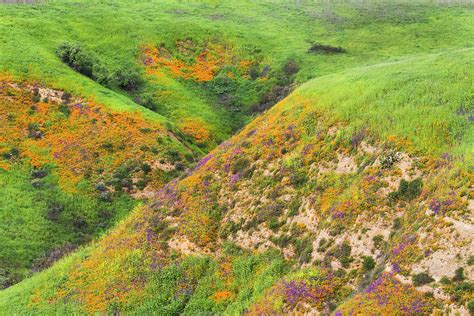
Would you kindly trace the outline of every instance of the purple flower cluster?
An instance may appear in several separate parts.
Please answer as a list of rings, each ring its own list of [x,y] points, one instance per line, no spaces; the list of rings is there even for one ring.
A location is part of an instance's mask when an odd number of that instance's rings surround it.
[[[214,155],[213,154],[209,154],[200,160],[196,165],[189,173],[190,174],[198,170],[206,165],[208,161],[214,157]]]
[[[362,141],[365,136],[366,132],[366,130],[365,128],[356,133],[352,134],[351,140],[351,144],[352,148],[356,148]]]
[[[439,214],[440,208],[441,210],[442,202],[437,199],[433,198],[430,202],[429,207],[435,214]]]
[[[274,143],[273,139],[272,138],[268,139],[268,140],[264,142],[264,145],[268,147],[272,146]]]
[[[250,137],[254,135],[256,133],[256,129],[253,129],[247,133],[246,137]]]
[[[151,208],[156,209],[164,206],[169,207],[178,207],[180,203],[179,198],[179,194],[177,190],[178,182],[176,179],[170,182],[162,188],[162,189],[155,193],[153,200],[149,204]]]
[[[392,256],[395,256],[401,253],[406,246],[408,245],[408,241],[406,240],[404,241],[392,250]]]
[[[375,280],[369,285],[365,291],[367,293],[375,293],[384,282],[386,277],[387,276],[383,275],[382,276]]]
[[[284,294],[285,299],[288,303],[293,305],[302,300],[307,299],[311,299],[315,297],[312,292],[312,288],[304,281],[290,281],[284,283]]]
[[[231,175],[230,179],[230,183],[231,185],[235,185],[241,178],[241,174],[239,173]]]

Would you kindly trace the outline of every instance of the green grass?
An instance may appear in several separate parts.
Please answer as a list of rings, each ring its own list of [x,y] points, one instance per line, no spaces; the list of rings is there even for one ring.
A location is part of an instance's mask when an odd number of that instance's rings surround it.
[[[7,172],[0,170],[0,233],[0,273],[0,287],[7,286],[31,275],[30,269],[40,260],[45,259],[51,251],[68,245],[75,246],[82,244],[103,233],[131,210],[136,203],[133,199],[124,195],[114,199],[111,203],[99,201],[85,192],[65,193],[58,187],[56,179],[51,174],[40,181],[41,187],[36,188],[32,185],[30,175],[31,169],[24,165],[19,165]],[[83,221],[83,225],[78,225],[78,219]],[[54,209],[59,210],[53,215]]]
[[[290,59],[295,60],[300,68],[293,83],[302,86],[294,93],[314,102],[314,108],[323,109],[336,121],[343,121],[349,125],[342,137],[346,141],[365,128],[384,142],[392,135],[405,142],[406,148],[417,154],[437,156],[446,153],[457,156],[459,164],[472,165],[474,143],[473,118],[474,9],[470,6],[445,6],[432,4],[380,3],[342,3],[270,1],[123,1],[47,1],[39,5],[0,5],[0,73],[7,73],[18,79],[37,80],[47,85],[91,97],[116,111],[141,111],[147,118],[172,125],[186,118],[200,119],[211,127],[212,141],[201,148],[208,151],[250,121],[254,115],[248,111],[267,90],[280,83],[284,64]],[[9,271],[17,280],[30,275],[31,265],[49,251],[66,243],[82,244],[102,234],[131,210],[135,202],[124,195],[108,205],[91,199],[83,192],[72,194],[61,192],[54,176],[48,176],[43,187],[36,189],[31,186],[30,167],[20,165],[8,172],[0,172],[0,267]],[[138,63],[140,44],[164,44],[175,54],[175,40],[188,38],[202,46],[209,41],[224,43],[241,59],[258,61],[261,70],[268,64],[271,68],[269,80],[264,82],[239,79],[234,94],[242,106],[236,110],[222,106],[209,86],[168,76],[157,82],[147,82],[142,92],[166,92],[154,95],[158,114],[133,102],[134,94],[116,88],[110,89],[70,69],[57,58],[55,50],[64,41],[78,42],[110,70]],[[237,276],[234,287],[243,289],[231,303],[218,305],[211,302],[209,288],[219,285],[217,264],[208,258],[189,258],[179,265],[172,266],[159,273],[146,291],[151,295],[131,312],[148,312],[160,307],[162,312],[224,312],[230,314],[240,312],[264,292],[282,272],[280,258],[260,256],[236,258]],[[83,248],[44,271],[0,293],[0,314],[24,314],[33,290],[46,284],[59,284],[70,267],[88,253],[90,248]],[[188,301],[173,301],[176,281],[191,272],[195,293]],[[307,53],[313,42],[342,47],[347,53],[331,55]],[[44,305],[38,314],[72,313],[82,310],[77,305]],[[54,223],[46,218],[49,206],[55,202],[66,206],[59,221]],[[86,218],[87,229],[79,231],[70,224],[77,215]],[[114,214],[104,227],[97,228],[101,221],[99,211],[105,208]],[[271,262],[258,278],[253,278],[253,266],[261,266]],[[289,112],[297,105],[290,97],[286,105]]]
[[[419,154],[439,155],[446,153],[459,156],[460,160],[468,163],[473,160],[474,137],[472,118],[474,111],[472,100],[474,89],[473,83],[474,49],[462,49],[433,54],[422,55],[402,59],[393,62],[377,64],[366,67],[359,67],[313,80],[302,86],[298,91],[306,98],[318,100],[318,107],[331,112],[338,119],[348,122],[354,133],[367,127],[380,138],[385,139],[392,135],[396,136],[401,140],[408,140],[410,148]]]
[[[45,1],[40,5],[0,5],[0,41],[1,45],[0,70],[21,78],[34,78],[57,87],[88,95],[95,95],[98,101],[120,110],[142,109],[127,97],[123,91],[112,91],[69,69],[54,54],[59,44],[65,41],[79,42],[111,70],[137,62],[140,44],[164,44],[172,49],[176,40],[190,38],[197,43],[204,43],[209,40],[223,42],[230,46],[237,56],[259,61],[261,70],[266,64],[272,68],[273,77],[268,83],[261,85],[252,82],[236,92],[238,98],[243,100],[243,113],[235,113],[224,108],[216,102],[216,95],[203,90],[203,86],[169,77],[158,86],[151,86],[171,93],[157,98],[160,113],[174,121],[186,118],[199,118],[211,125],[215,144],[227,138],[234,131],[249,120],[245,108],[257,102],[262,93],[273,85],[284,63],[291,58],[298,62],[300,70],[295,79],[297,83],[359,65],[368,65],[396,57],[439,50],[469,47],[473,45],[469,35],[474,32],[471,7],[420,4],[386,3],[342,4],[314,3],[289,4],[285,1],[166,1],[116,1],[112,2],[66,1]],[[343,47],[348,53],[337,55],[316,55],[306,53],[313,41]],[[146,114],[155,119],[161,118],[145,110]]]

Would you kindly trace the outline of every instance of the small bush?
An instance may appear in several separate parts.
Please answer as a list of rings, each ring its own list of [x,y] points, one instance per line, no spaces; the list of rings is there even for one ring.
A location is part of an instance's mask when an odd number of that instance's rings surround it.
[[[452,282],[451,281],[448,277],[444,276],[440,279],[440,283],[444,285],[448,285]]]
[[[54,202],[55,203],[50,203],[48,206],[48,210],[46,216],[46,217],[49,221],[56,222],[58,221],[61,214],[64,210],[64,206],[58,203]]]
[[[398,152],[393,151],[391,152],[390,152],[386,155],[381,157],[381,159],[380,161],[382,169],[390,169],[394,164],[400,160],[400,153]]]
[[[464,268],[460,267],[459,268],[455,270],[455,275],[452,280],[455,282],[459,282],[464,280],[465,278],[464,272]]]
[[[310,47],[308,51],[309,53],[322,54],[331,54],[344,53],[347,51],[341,47],[335,47],[333,46],[316,43]]]
[[[372,257],[368,256],[364,256],[363,259],[363,270],[367,272],[373,270],[375,267],[375,261]]]
[[[250,165],[250,161],[247,158],[243,157],[238,157],[240,158],[236,159],[232,167],[232,173],[235,174],[242,172]]]
[[[124,90],[131,92],[138,90],[144,83],[142,79],[140,71],[137,67],[130,65],[119,68],[115,71],[113,75],[113,81],[115,85]]]
[[[62,113],[67,117],[69,117],[71,112],[70,107],[64,104],[60,104],[58,110],[60,110],[58,111]]]
[[[88,53],[84,51],[80,44],[76,43],[64,42],[58,48],[56,52],[57,55],[63,62],[76,71],[88,77],[92,78],[93,74],[94,58]]]
[[[374,248],[375,247],[377,249],[381,249],[384,243],[384,237],[381,235],[377,235],[373,237]]]
[[[307,183],[308,179],[306,172],[303,171],[293,170],[292,174],[291,172],[290,180],[291,184],[297,188],[301,188],[303,186]]]
[[[420,195],[422,186],[422,181],[420,178],[412,181],[407,181],[403,179],[401,181],[398,190],[395,192],[391,192],[389,195],[389,200],[396,201],[394,200],[399,200],[410,201],[414,199]]]
[[[275,218],[271,218],[268,224],[269,229],[273,231],[274,232],[276,232],[278,229],[283,223],[279,221]]]
[[[424,272],[412,276],[413,283],[415,286],[419,286],[423,285],[428,284],[434,281],[434,279],[426,273]]]
[[[393,224],[392,226],[393,230],[399,230],[402,226],[402,219],[399,217],[398,217],[394,219]]]
[[[33,90],[33,94],[32,101],[35,103],[37,103],[41,101],[41,95],[40,97],[39,89],[38,88],[34,88]]]
[[[31,175],[32,178],[35,179],[43,178],[47,176],[48,175],[48,171],[43,169],[34,169],[36,170],[32,170]]]
[[[15,147],[13,147],[8,151],[2,154],[2,157],[7,160],[11,160],[19,157],[20,153],[19,149]]]
[[[34,139],[39,139],[43,138],[44,135],[43,134],[40,130],[40,125],[37,123],[29,123],[28,128],[28,137]]]
[[[471,316],[474,315],[474,299],[472,299],[468,302],[467,307]]]
[[[134,101],[139,104],[153,111],[158,111],[159,109],[154,97],[152,93],[142,93],[134,98]]]
[[[295,60],[288,60],[284,66],[283,70],[284,72],[287,76],[291,76],[295,74],[299,71],[299,67]]]
[[[471,255],[467,261],[467,263],[469,266],[474,265],[474,255]]]

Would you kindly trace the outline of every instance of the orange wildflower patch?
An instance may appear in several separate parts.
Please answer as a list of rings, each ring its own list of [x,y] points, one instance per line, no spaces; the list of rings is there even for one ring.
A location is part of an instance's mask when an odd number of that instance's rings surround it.
[[[203,121],[194,119],[187,119],[182,121],[182,122],[179,126],[183,133],[191,137],[198,143],[205,143],[209,141],[210,135],[209,128]]]
[[[209,43],[199,52],[195,53],[196,49],[186,42],[178,41],[176,45],[177,50],[182,54],[190,57],[190,61],[185,61],[172,55],[166,48],[162,47],[158,48],[152,45],[146,45],[142,46],[142,61],[146,68],[146,72],[150,75],[162,76],[167,72],[174,76],[188,80],[193,80],[199,82],[204,82],[211,81],[224,65],[234,65],[242,72],[246,72],[253,62],[247,61],[241,61],[236,64],[234,63],[235,57],[231,54],[227,48],[222,45]],[[228,74],[230,77],[234,74]]]
[[[88,257],[79,264],[71,267],[63,284],[55,291],[56,296],[52,299],[53,303],[62,300],[67,300],[81,303],[88,313],[106,313],[110,306],[122,307],[133,301],[142,300],[147,275],[157,269],[166,264],[167,260],[163,253],[158,238],[154,235],[153,224],[157,222],[157,218],[151,218],[156,215],[148,208],[142,207],[110,233],[103,238]]]
[[[212,299],[216,302],[221,302],[230,299],[233,295],[233,293],[229,291],[221,291],[217,292],[212,295]]]
[[[163,73],[163,69],[169,71],[173,76],[185,79],[191,79],[200,82],[210,81],[219,70],[225,61],[225,52],[221,46],[217,46],[213,49],[207,48],[197,55],[191,63],[187,63],[170,55],[168,51],[164,48],[158,48],[151,46],[146,46],[142,48],[143,56],[143,61],[146,67],[148,74],[155,75],[159,75]]]
[[[39,168],[49,163],[55,165],[60,176],[60,185],[65,189],[71,191],[87,175],[93,179],[106,176],[128,161],[152,162],[159,158],[157,138],[166,137],[166,129],[161,125],[145,120],[140,113],[114,113],[92,100],[69,99],[60,104],[57,100],[47,99],[38,93],[38,87],[27,85],[19,85],[3,80],[0,84],[0,126],[3,135],[0,140],[0,155],[6,158],[13,149],[20,158],[26,159],[34,167]],[[0,167],[7,170],[13,159],[0,159]],[[153,148],[157,150],[143,150]]]

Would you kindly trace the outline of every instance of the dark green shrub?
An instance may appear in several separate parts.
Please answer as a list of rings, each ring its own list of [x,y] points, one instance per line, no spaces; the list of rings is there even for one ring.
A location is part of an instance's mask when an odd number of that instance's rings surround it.
[[[11,160],[15,158],[19,157],[20,153],[19,149],[15,147],[13,147],[8,151],[2,154],[2,157],[7,160]]]
[[[353,260],[351,256],[351,247],[348,241],[344,241],[344,242],[331,251],[332,255],[339,260],[344,268],[347,268]]]
[[[338,47],[327,45],[316,43],[310,47],[308,51],[309,53],[322,54],[330,54],[345,53],[346,51],[342,47]]]
[[[295,74],[299,71],[299,67],[296,61],[292,59],[289,59],[285,64],[283,68],[284,73],[288,76],[291,76]]]
[[[71,112],[70,107],[62,103],[59,106],[58,110],[66,116],[69,117]]]
[[[422,182],[421,178],[411,181],[407,181],[403,179],[401,181],[398,190],[395,192],[391,192],[388,197],[389,201],[393,202],[394,201],[399,200],[410,201],[414,199],[420,195],[422,186]]]
[[[399,230],[401,228],[402,224],[402,219],[398,217],[394,219],[392,228],[394,229],[392,230]]]
[[[76,71],[88,77],[93,78],[93,72],[94,60],[92,56],[88,53],[84,51],[80,44],[76,43],[64,42],[58,48],[56,52],[57,55],[63,62]]]
[[[46,177],[48,174],[48,170],[42,169],[35,169],[31,171],[31,177],[34,179],[38,179]]]
[[[464,280],[465,278],[464,272],[464,268],[460,267],[459,268],[455,270],[455,275],[452,280],[455,282],[459,282]]]
[[[246,158],[242,156],[237,158],[232,166],[232,173],[236,174],[241,172],[245,169],[250,165],[250,161]]]
[[[144,82],[142,78],[140,69],[133,65],[128,65],[120,68],[115,71],[112,77],[112,80],[115,85],[124,90],[131,92],[138,90],[142,86]]]
[[[254,63],[249,67],[248,72],[249,77],[250,75],[251,80],[255,80],[260,77],[261,73],[259,64],[255,63]]]
[[[37,123],[29,123],[28,128],[28,137],[34,139],[39,139],[43,138],[43,134],[40,130],[40,125]]]
[[[301,252],[300,254],[299,261],[300,264],[308,263],[312,258],[312,254],[313,250],[312,244],[308,244]]]
[[[290,180],[291,184],[297,188],[299,188],[305,185],[308,180],[308,178],[305,172],[304,171],[294,170],[291,173]]]
[[[467,263],[469,266],[474,265],[474,255],[471,255],[467,261]]]
[[[274,232],[276,232],[277,231],[280,226],[281,228],[282,223],[275,218],[272,218],[268,223],[268,227]]]
[[[213,79],[213,80],[209,82],[208,87],[212,92],[218,95],[222,95],[227,94],[234,92],[237,86],[237,82],[232,78],[228,78],[230,77],[226,73],[230,70],[225,68]]]
[[[288,216],[292,217],[297,215],[299,213],[299,209],[301,205],[301,199],[297,197],[295,197],[290,201],[289,208]]]
[[[467,307],[471,316],[474,315],[474,299],[472,299],[468,302]]]
[[[141,169],[145,174],[149,173],[152,169],[150,165],[147,163],[142,163],[141,168]]]
[[[95,61],[92,67],[92,76],[91,78],[97,82],[105,86],[108,86],[111,80],[111,76],[109,71],[108,68],[101,64],[100,64],[96,61]]]
[[[134,98],[134,101],[139,104],[153,111],[158,111],[158,105],[155,101],[155,99],[152,93],[142,93]]]
[[[434,281],[434,279],[426,273],[424,272],[421,273],[413,275],[412,279],[413,283],[415,286],[419,286],[423,285],[428,284]]]
[[[448,285],[452,282],[451,281],[448,277],[444,276],[440,279],[440,283],[444,285]]]
[[[368,256],[364,256],[363,259],[363,270],[367,272],[373,270],[375,267],[375,261],[372,257]]]
[[[374,247],[377,249],[381,249],[384,243],[384,237],[381,235],[377,235],[373,237]]]
[[[40,97],[39,89],[38,88],[34,88],[33,90],[33,94],[32,101],[35,103],[37,103],[41,101],[41,95]]]
[[[48,210],[46,216],[46,217],[49,221],[56,222],[58,221],[61,214],[64,210],[64,206],[58,203],[54,202],[53,202],[48,205]]]

